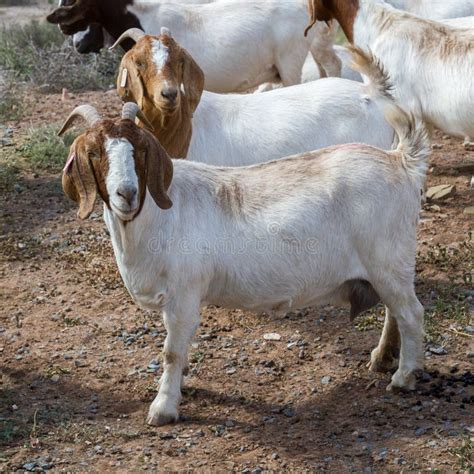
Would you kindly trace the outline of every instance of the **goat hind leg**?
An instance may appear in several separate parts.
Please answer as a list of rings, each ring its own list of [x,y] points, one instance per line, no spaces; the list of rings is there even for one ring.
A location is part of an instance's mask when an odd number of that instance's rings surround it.
[[[392,377],[392,381],[386,390],[401,389],[414,390],[416,381],[416,373],[423,369],[423,341],[424,337],[423,322],[423,316],[424,312],[423,307],[417,298],[413,289],[408,296],[402,295],[399,302],[394,305],[389,305],[397,324],[400,335],[400,354],[399,365],[397,370]]]
[[[391,313],[391,312],[387,306],[384,325],[381,337],[377,347],[371,352],[371,359],[368,365],[371,371],[382,372],[387,372],[394,368],[398,367],[398,360],[400,348],[400,336],[396,320]]]

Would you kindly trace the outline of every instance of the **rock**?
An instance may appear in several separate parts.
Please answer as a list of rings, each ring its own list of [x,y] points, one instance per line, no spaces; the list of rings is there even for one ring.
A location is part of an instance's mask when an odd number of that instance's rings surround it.
[[[24,464],[22,467],[27,471],[31,472],[35,471],[36,468],[39,467],[35,460],[34,462],[29,462]]]
[[[157,371],[160,367],[160,365],[156,360],[152,360],[149,364],[147,368],[149,371],[153,371],[153,372]]]
[[[442,144],[434,143],[430,147],[434,150],[439,150],[443,148],[443,145]]]
[[[456,187],[454,185],[445,184],[439,185],[428,188],[426,192],[426,198],[429,200],[440,200],[445,199],[454,195],[456,191]]]
[[[327,375],[328,376],[323,376],[321,379],[321,383],[324,385],[326,385],[330,383],[332,379],[331,376]]]
[[[415,434],[416,436],[420,436],[426,433],[428,429],[420,427],[415,430]]]
[[[291,407],[286,407],[286,408],[282,410],[282,412],[285,416],[289,417],[293,417],[295,414],[295,410]]]
[[[468,215],[474,215],[474,206],[469,206],[471,207],[468,207],[463,210],[463,214]]]
[[[263,339],[264,339],[268,341],[280,341],[281,339],[281,335],[277,333],[267,333],[263,335]]]
[[[232,375],[236,373],[237,369],[233,367],[231,369],[230,367],[227,371],[226,369],[226,374],[228,375]]]
[[[53,376],[52,374],[51,380],[53,383],[57,383],[60,379],[60,378],[59,374],[54,374]]]
[[[474,189],[474,176],[472,176],[470,182],[470,188],[473,189]]]
[[[466,353],[467,357],[471,359],[474,358],[474,352],[470,351]]]
[[[448,353],[446,349],[444,347],[440,346],[430,346],[429,349],[430,352],[436,355],[445,355]]]
[[[463,146],[466,151],[474,151],[474,143],[472,142],[464,142]]]

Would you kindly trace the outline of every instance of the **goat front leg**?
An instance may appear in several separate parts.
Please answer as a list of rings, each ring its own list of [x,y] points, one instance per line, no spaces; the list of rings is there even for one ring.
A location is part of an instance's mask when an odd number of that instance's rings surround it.
[[[158,394],[150,406],[147,423],[151,425],[159,426],[177,421],[179,417],[179,405],[181,398],[181,385],[183,374],[186,370],[188,365],[188,348],[199,324],[199,298],[188,297],[170,304],[163,312],[165,326],[167,330],[167,334],[164,345],[164,371],[160,381],[160,386]]]

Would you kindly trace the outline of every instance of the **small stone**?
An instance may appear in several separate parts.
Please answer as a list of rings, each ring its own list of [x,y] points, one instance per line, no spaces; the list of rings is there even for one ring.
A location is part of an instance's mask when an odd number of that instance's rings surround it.
[[[436,355],[445,355],[448,353],[446,349],[444,347],[440,346],[430,346],[429,349],[430,352]]]
[[[471,359],[474,358],[474,352],[470,351],[466,353],[467,357]]]
[[[286,407],[282,412],[285,416],[289,417],[293,417],[295,414],[295,410],[291,407]]]
[[[14,411],[18,410],[18,406],[15,404],[14,403],[11,407],[13,411]]]
[[[151,371],[156,371],[160,368],[160,364],[155,360],[152,360],[149,364],[147,368]]]
[[[229,375],[235,374],[237,370],[236,368],[232,367],[233,368],[228,368],[230,369],[226,370],[226,374]]]
[[[469,206],[471,207],[468,207],[463,210],[463,214],[468,215],[474,215],[474,206]]]
[[[263,338],[268,341],[280,341],[281,339],[281,335],[277,333],[267,333],[263,335]]]
[[[52,374],[51,380],[53,383],[57,383],[60,379],[60,378],[59,374],[54,374],[53,376]]]
[[[35,462],[30,462],[26,463],[22,466],[26,471],[33,472],[36,468],[39,465]]]
[[[431,146],[433,150],[439,150],[443,148],[443,145],[441,144],[435,143],[434,142]]]
[[[428,429],[420,427],[415,430],[415,434],[416,436],[420,436],[426,433]]]
[[[324,385],[326,385],[330,383],[332,379],[331,376],[327,375],[328,376],[323,376],[321,379],[321,383]]]
[[[445,199],[454,195],[456,191],[456,187],[454,185],[445,184],[441,185],[435,186],[429,188],[426,192],[426,198],[429,200],[438,200]]]
[[[18,247],[21,251],[22,250],[26,248],[26,244],[25,244],[21,242],[19,244],[18,242]]]

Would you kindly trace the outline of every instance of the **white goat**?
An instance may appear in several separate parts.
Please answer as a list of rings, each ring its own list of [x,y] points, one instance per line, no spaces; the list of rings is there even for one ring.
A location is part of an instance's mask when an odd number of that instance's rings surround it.
[[[320,52],[315,45],[316,36],[320,35],[322,41],[327,41],[329,28],[324,24],[318,25],[318,31],[309,38],[304,38],[302,31],[307,20],[307,12],[304,0],[266,0],[262,2],[238,2],[233,0],[201,5],[187,5],[156,2],[152,3],[135,0],[74,0],[73,6],[59,7],[47,17],[48,21],[68,26],[74,32],[72,25],[86,23],[100,25],[115,38],[133,25],[151,34],[158,34],[162,26],[170,28],[176,37],[198,61],[206,75],[205,89],[217,92],[243,91],[266,82],[280,80],[286,86],[300,83],[302,66],[309,51],[329,75],[340,76],[340,61],[334,53],[328,60],[328,45],[324,46],[323,57],[319,57]]]
[[[150,407],[148,423],[159,425],[177,420],[182,378],[187,366],[188,347],[199,324],[201,305],[209,304],[259,311],[282,311],[331,302],[350,302],[352,316],[371,307],[381,298],[387,306],[385,327],[378,347],[371,353],[372,370],[386,370],[392,368],[400,347],[400,361],[389,388],[415,388],[415,372],[423,366],[423,309],[414,292],[416,229],[420,207],[420,192],[425,178],[429,148],[424,131],[393,103],[387,90],[386,79],[370,60],[358,52],[358,63],[379,85],[379,101],[400,137],[397,150],[388,152],[362,144],[343,145],[250,167],[236,168],[219,168],[186,160],[171,160],[155,138],[132,122],[139,107],[130,103],[125,105],[122,120],[102,120],[91,106],[82,106],[71,114],[61,132],[66,130],[77,115],[87,118],[90,128],[73,143],[63,176],[63,187],[67,195],[79,203],[79,217],[86,218],[92,211],[97,191],[104,201],[104,219],[109,229],[118,266],[125,284],[134,300],[143,308],[162,311],[168,333],[164,345],[164,370],[158,395]]]
[[[465,21],[464,19],[450,20],[449,26],[433,21],[420,18],[409,13],[399,11],[381,0],[348,0],[342,3],[337,0],[310,0],[310,8],[313,22],[337,19],[350,41],[363,48],[370,48],[383,63],[394,85],[397,98],[406,110],[410,110],[419,118],[449,134],[465,139],[466,146],[473,146],[468,142],[474,135],[474,30],[452,27]]]
[[[137,29],[131,29],[124,33],[117,42],[127,39],[137,41],[135,45],[122,59],[117,84],[118,92],[124,101],[135,101],[154,127],[156,136],[169,154],[175,158],[182,157],[214,165],[237,166],[248,165],[337,144],[359,142],[390,149],[394,135],[393,130],[371,97],[372,86],[337,78],[329,78],[307,84],[294,86],[259,94],[216,94],[202,90],[204,79],[202,71],[194,60],[170,35],[166,28],[158,38],[146,34]],[[166,51],[166,58],[157,61],[157,54]]]
[[[440,20],[470,16],[474,15],[474,0],[385,0],[397,9],[403,10],[424,18],[435,20]]]

